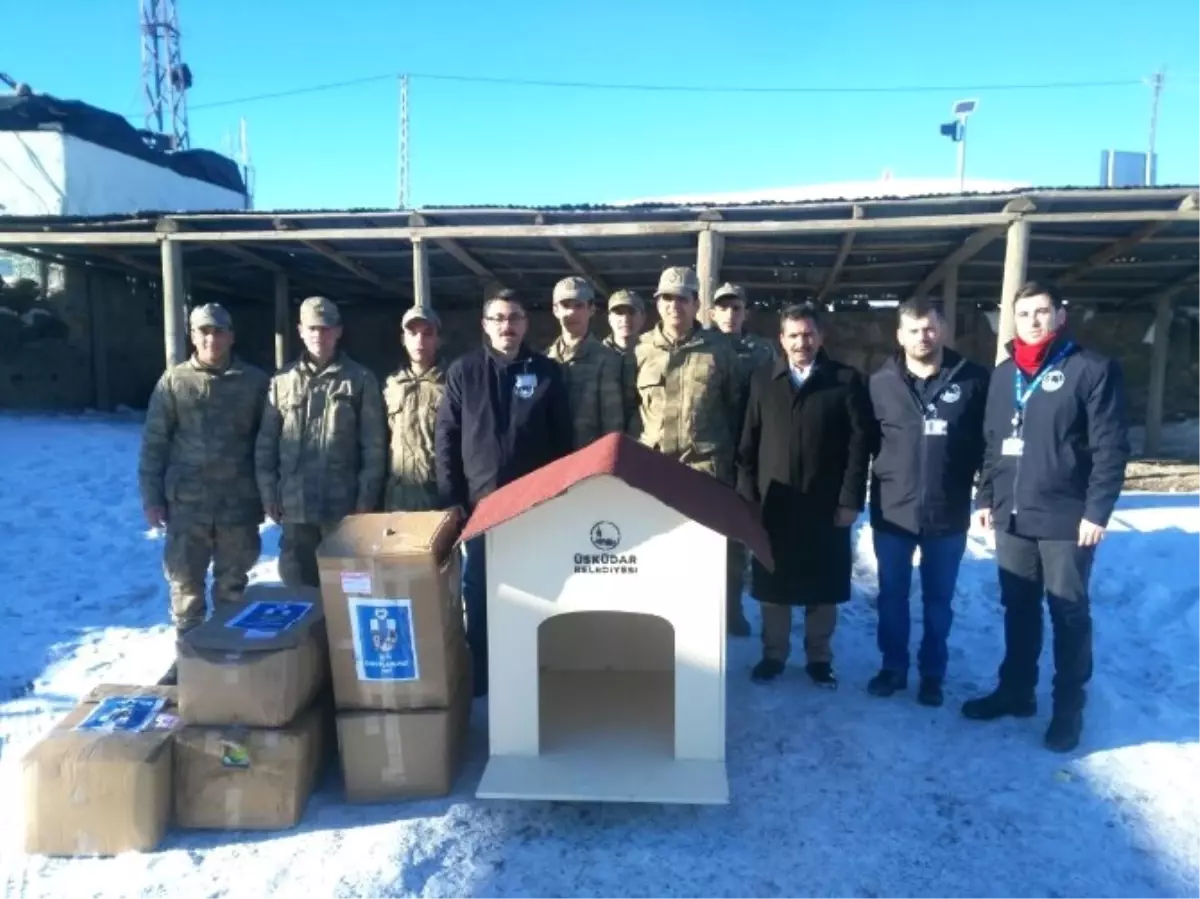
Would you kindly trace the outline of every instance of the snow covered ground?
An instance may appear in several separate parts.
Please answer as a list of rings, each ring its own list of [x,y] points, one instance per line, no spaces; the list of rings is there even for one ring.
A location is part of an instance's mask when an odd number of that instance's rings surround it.
[[[133,417],[0,417],[0,797],[0,886],[12,896],[493,895],[1196,895],[1200,887],[1200,716],[1197,549],[1200,518],[1196,495],[1125,495],[1098,558],[1094,579],[1097,660],[1083,747],[1065,759],[1042,749],[1050,677],[1045,673],[1038,719],[981,724],[962,720],[956,708],[967,696],[990,687],[1001,651],[994,567],[986,535],[972,535],[959,586],[946,708],[925,710],[909,694],[882,700],[867,696],[864,684],[877,668],[871,604],[875,576],[867,531],[860,531],[855,600],[844,608],[834,646],[842,689],[828,693],[810,685],[798,666],[770,687],[753,685],[746,676],[758,653],[755,639],[733,641],[730,658],[727,752],[733,803],[713,808],[477,801],[472,797],[486,749],[485,707],[476,709],[470,762],[451,798],[362,808],[342,804],[335,772],[320,788],[299,828],[283,833],[173,833],[159,852],[108,859],[51,860],[20,853],[22,814],[15,768],[23,751],[96,682],[154,682],[169,664],[172,651],[160,565],[161,543],[142,524],[134,477],[140,424]],[[276,533],[271,529],[255,579],[273,580]]]

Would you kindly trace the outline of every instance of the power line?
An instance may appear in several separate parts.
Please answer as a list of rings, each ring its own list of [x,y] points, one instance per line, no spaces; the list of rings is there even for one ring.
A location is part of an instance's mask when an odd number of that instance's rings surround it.
[[[805,86],[744,86],[647,84],[570,81],[409,72],[408,77],[413,80],[443,81],[511,86],[637,92],[713,94],[876,94],[955,93],[1089,89],[1141,86],[1142,80],[1122,80],[954,85]],[[247,103],[298,96],[385,81],[392,81],[406,73],[393,72],[205,103],[189,105],[191,110],[211,109]]]

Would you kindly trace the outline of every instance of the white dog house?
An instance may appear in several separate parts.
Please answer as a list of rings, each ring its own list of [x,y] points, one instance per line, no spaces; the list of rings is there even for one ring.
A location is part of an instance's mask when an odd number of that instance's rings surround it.
[[[495,492],[479,503],[459,540],[485,534],[487,550],[490,758],[476,795],[487,798],[631,801],[720,804],[729,801],[725,759],[726,536],[744,542],[768,568],[772,565],[768,540],[751,509],[732,489],[622,435],[612,434]]]

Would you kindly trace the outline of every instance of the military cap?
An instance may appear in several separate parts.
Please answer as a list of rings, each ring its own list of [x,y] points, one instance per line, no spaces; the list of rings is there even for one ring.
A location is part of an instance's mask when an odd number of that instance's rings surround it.
[[[441,327],[440,319],[436,312],[430,307],[419,305],[415,305],[405,312],[402,318],[402,327],[407,327],[412,321],[425,321],[437,328]]]
[[[571,276],[561,280],[554,286],[552,300],[556,302],[568,299],[573,299],[588,303],[594,300],[595,294],[591,285],[583,278],[576,276]]]
[[[725,299],[735,299],[747,302],[747,295],[744,287],[726,282],[719,287],[714,295],[713,302],[718,303]]]
[[[300,306],[300,323],[306,325],[314,325],[328,327],[334,327],[341,324],[340,314],[336,305],[329,299],[319,296],[308,297]]]
[[[626,307],[631,307],[640,312],[645,312],[645,305],[643,300],[637,292],[631,290],[621,289],[611,295],[608,302],[608,310],[613,311],[619,308]]]
[[[232,326],[231,316],[225,308],[217,303],[209,303],[192,309],[189,318],[189,323],[191,328],[211,327],[223,330],[231,330]]]
[[[676,266],[665,269],[661,274],[655,298],[665,295],[696,295],[699,291],[699,285],[697,275],[692,268],[684,266]]]

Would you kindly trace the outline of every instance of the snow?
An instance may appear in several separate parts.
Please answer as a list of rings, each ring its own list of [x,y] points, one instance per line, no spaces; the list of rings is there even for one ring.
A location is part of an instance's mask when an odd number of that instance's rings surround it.
[[[843,608],[834,645],[842,687],[833,693],[810,685],[798,658],[782,680],[764,687],[747,680],[758,649],[755,640],[732,640],[729,659],[728,760],[733,803],[722,807],[484,802],[472,797],[486,753],[486,705],[475,708],[470,759],[453,796],[440,800],[367,806],[346,806],[334,771],[315,795],[300,826],[281,833],[173,832],[158,852],[107,859],[48,859],[20,853],[22,803],[10,800],[0,821],[0,889],[12,896],[311,895],[1093,895],[1195,895],[1200,887],[1200,655],[1197,553],[1200,513],[1195,494],[1126,494],[1098,557],[1093,578],[1097,661],[1081,750],[1063,758],[1040,745],[1049,705],[1048,645],[1037,719],[983,724],[960,718],[960,701],[991,686],[1002,649],[995,572],[989,535],[973,532],[959,582],[945,709],[916,706],[911,691],[886,700],[869,697],[864,685],[878,667],[871,602],[875,576],[868,529],[859,529],[854,600]],[[172,650],[161,571],[161,537],[145,529],[134,482],[140,425],[134,416],[0,416],[0,529],[0,797],[20,797],[16,766],[22,753],[90,687],[102,681],[155,682],[169,663]],[[256,580],[275,579],[276,532],[268,528]]]
[[[1032,189],[1032,183],[1022,181],[967,178],[960,189],[958,178],[895,178],[886,175],[880,179],[765,188],[755,190],[647,197],[613,202],[614,206],[649,204],[677,205],[708,204],[724,206],[770,202],[777,203],[801,203],[834,200],[864,200],[897,197],[915,197],[968,194],[996,194]]]

